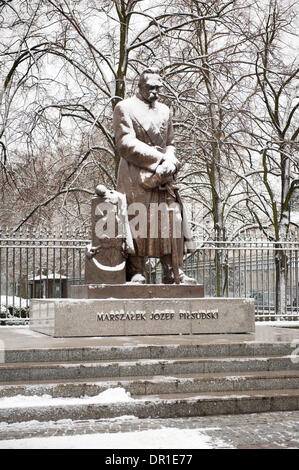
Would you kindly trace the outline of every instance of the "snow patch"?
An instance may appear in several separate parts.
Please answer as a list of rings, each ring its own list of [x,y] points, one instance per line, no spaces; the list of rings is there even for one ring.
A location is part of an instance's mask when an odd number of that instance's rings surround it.
[[[131,281],[125,283],[128,285],[137,284],[145,284],[145,277],[141,274],[136,274],[132,277]]]
[[[11,296],[1,295],[0,299],[0,303],[5,306],[13,306],[19,308],[19,307],[23,308],[27,308],[29,303],[28,300],[15,296]]]
[[[76,405],[78,406],[86,404],[103,404],[135,401],[128,392],[122,387],[116,387],[114,388],[110,388],[95,396],[85,396],[78,398],[54,398],[50,395],[45,394],[41,396],[36,395],[30,396],[22,395],[18,395],[11,397],[4,397],[0,398],[0,408],[18,408],[44,406],[55,406]]]
[[[258,325],[272,326],[281,327],[294,327],[299,328],[299,321],[287,321],[276,319],[278,320],[272,321],[256,321],[255,323]]]
[[[231,381],[242,381],[246,380],[246,377],[242,376],[228,376],[227,375],[226,380]]]
[[[110,433],[87,434],[81,435],[44,437],[12,440],[4,440],[0,441],[0,448],[4,449],[104,449],[203,449],[228,448],[235,448],[231,445],[219,439],[213,438],[204,433],[194,429],[163,428],[136,432]]]

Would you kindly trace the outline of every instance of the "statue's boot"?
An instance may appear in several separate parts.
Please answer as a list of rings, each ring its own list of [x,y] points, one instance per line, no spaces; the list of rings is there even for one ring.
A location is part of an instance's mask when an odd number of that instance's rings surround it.
[[[195,285],[197,284],[197,280],[193,278],[188,276],[184,273],[182,269],[179,269],[179,274],[180,284],[191,285]]]
[[[145,282],[145,258],[143,257],[137,256],[133,256],[129,255],[127,259],[126,266],[126,278],[127,282],[132,282],[138,284],[144,284]]]
[[[161,257],[160,259],[162,267],[162,282],[165,284],[173,284],[174,282],[174,276],[172,266],[172,258],[170,254]],[[179,276],[180,284],[191,285],[197,284],[197,283],[196,279],[190,277],[185,274],[182,268],[182,263],[181,261],[179,268]]]
[[[165,256],[161,256],[160,260],[162,267],[162,283],[165,284],[173,284],[174,282],[174,277],[172,267],[171,259],[171,255],[163,255]]]

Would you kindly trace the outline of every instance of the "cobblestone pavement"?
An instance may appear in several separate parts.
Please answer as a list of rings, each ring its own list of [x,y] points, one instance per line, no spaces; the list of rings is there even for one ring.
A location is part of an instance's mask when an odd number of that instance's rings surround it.
[[[56,422],[43,422],[32,421],[28,423],[16,423],[12,424],[0,423],[0,449],[2,440],[12,439],[12,440],[37,437],[84,435],[96,433],[136,432],[141,431],[167,428],[188,429],[195,429],[207,435],[213,440],[221,440],[224,448],[247,449],[299,449],[299,411],[281,412],[235,415],[229,415],[183,418],[159,419],[141,419],[131,416],[116,418],[108,420],[94,420],[82,421],[63,420]]]

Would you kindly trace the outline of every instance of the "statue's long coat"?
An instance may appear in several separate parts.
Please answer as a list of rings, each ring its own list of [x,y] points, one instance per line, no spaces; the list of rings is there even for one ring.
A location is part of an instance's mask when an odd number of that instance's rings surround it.
[[[162,154],[170,146],[174,152],[173,141],[173,129],[170,109],[164,104],[157,102],[152,106],[138,97],[134,96],[117,103],[114,112],[114,129],[117,151],[120,158],[117,186],[117,191],[126,194],[128,207],[133,203],[143,203],[148,209],[151,203],[159,204],[171,200],[169,193],[158,188],[150,189],[144,189],[142,182],[147,174],[154,173],[162,158]],[[136,255],[155,257],[171,253],[171,239],[161,237],[161,226],[158,230],[158,236],[154,238],[150,236],[151,225],[155,222],[147,216],[147,237],[134,237]],[[184,239],[190,239],[190,234],[184,217],[181,237],[176,240],[178,249],[183,250]],[[183,211],[179,211],[179,216],[180,218]]]

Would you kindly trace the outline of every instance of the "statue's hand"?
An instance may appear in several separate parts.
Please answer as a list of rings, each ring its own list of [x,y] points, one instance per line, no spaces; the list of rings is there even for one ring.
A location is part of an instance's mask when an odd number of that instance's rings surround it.
[[[180,169],[181,165],[179,161],[176,157],[173,149],[171,148],[173,147],[168,147],[164,155],[164,159],[169,162],[176,166],[176,171],[178,171]]]
[[[164,149],[158,146],[154,147],[164,154],[162,162],[161,162],[156,171],[156,174],[160,174],[161,176],[168,175],[166,176],[171,175],[178,171],[180,169],[181,165],[179,161],[176,157],[175,154],[175,150],[173,146],[169,146],[165,148]],[[175,166],[175,169],[173,169],[173,166]]]
[[[172,161],[168,160],[164,160],[157,168],[156,170],[156,174],[162,177],[173,175],[177,170],[176,166],[175,165]]]

